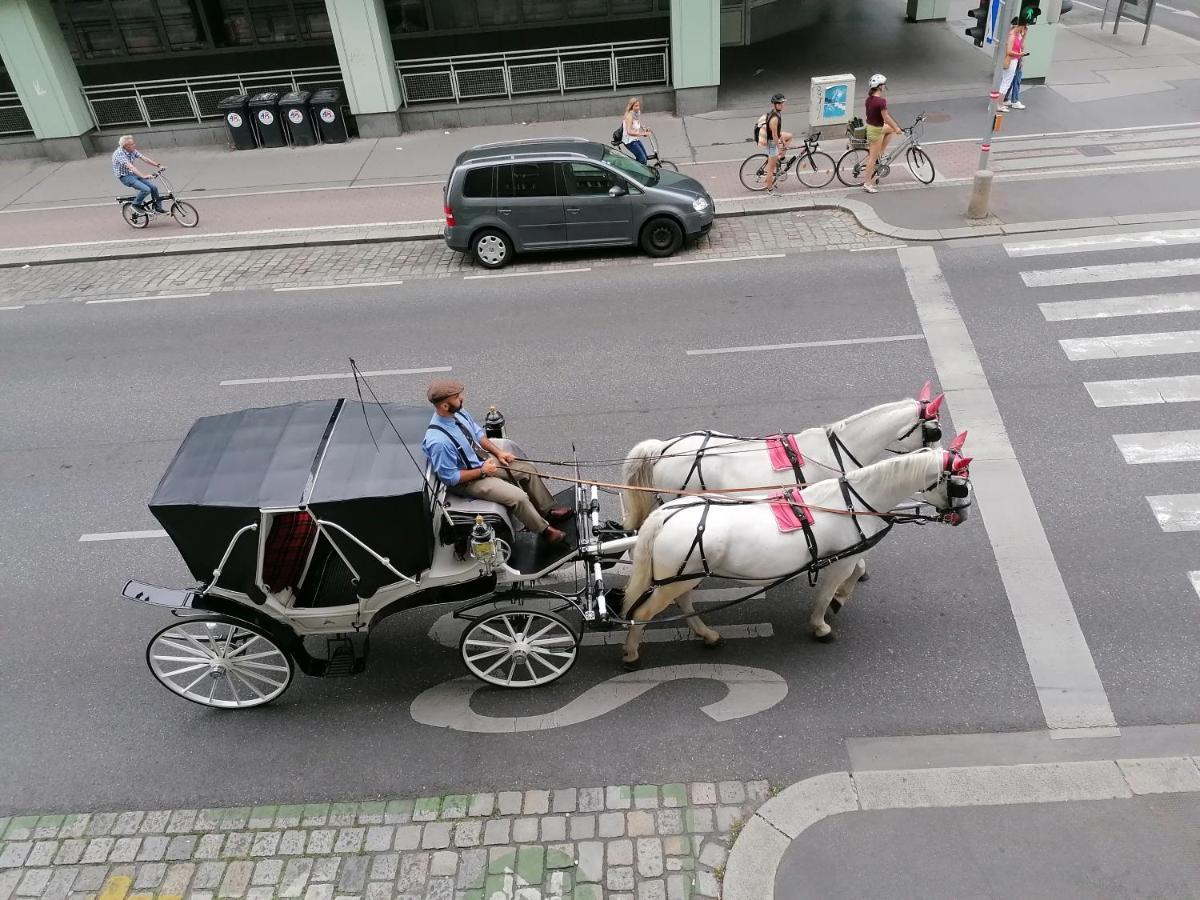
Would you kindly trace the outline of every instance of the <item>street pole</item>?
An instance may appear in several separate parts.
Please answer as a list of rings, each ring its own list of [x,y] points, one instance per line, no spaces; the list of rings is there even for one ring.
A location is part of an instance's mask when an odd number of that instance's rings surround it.
[[[1000,87],[1003,79],[1005,58],[1010,24],[1020,8],[1019,0],[1005,0],[1000,21],[995,29],[994,72],[988,112],[988,125],[981,143],[979,165],[975,175],[966,215],[970,219],[982,219],[988,215],[993,174],[989,167],[989,156],[996,123],[997,109],[1001,102]]]

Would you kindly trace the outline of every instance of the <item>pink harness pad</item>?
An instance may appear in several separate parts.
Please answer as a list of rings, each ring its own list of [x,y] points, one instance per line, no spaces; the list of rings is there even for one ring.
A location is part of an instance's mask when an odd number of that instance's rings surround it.
[[[768,498],[780,532],[787,533],[803,528],[805,523],[812,526],[814,519],[811,512],[797,497],[794,501],[803,517],[803,522],[783,492],[770,495]]]
[[[766,443],[771,463],[774,470],[778,471],[791,470],[792,464],[788,456],[787,450],[784,444],[784,438],[795,455],[798,464],[802,466],[804,461],[793,434],[767,437]]]

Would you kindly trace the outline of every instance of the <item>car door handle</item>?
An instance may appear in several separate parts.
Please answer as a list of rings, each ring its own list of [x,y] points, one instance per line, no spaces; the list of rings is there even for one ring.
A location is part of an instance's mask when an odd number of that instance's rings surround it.
[[[574,208],[568,207],[565,212],[576,214],[580,212],[581,208],[576,207]]]
[[[510,208],[497,208],[497,212],[502,215],[507,215],[511,213],[512,209]]]

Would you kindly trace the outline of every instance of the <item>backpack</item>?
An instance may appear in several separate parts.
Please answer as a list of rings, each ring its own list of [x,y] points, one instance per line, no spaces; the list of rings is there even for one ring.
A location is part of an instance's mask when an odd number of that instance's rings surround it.
[[[615,145],[620,144],[622,141],[624,130],[623,126],[624,124],[622,119],[622,124],[615,129],[612,135],[612,144]]]
[[[765,146],[767,142],[767,133],[766,124],[769,113],[765,113],[757,119],[753,129],[753,135],[752,140],[760,146]]]

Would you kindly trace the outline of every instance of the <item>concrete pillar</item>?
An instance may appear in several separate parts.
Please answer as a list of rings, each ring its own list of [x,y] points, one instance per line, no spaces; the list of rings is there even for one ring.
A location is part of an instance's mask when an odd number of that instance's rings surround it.
[[[681,116],[716,110],[720,77],[720,0],[671,0],[670,26],[671,76],[676,98],[676,114]]]
[[[92,129],[94,124],[82,93],[81,82],[49,0],[0,0],[0,54],[34,132],[51,160],[85,159],[90,145],[82,136]]]
[[[909,22],[930,21],[945,21],[948,13],[949,0],[907,0],[906,17]]]
[[[394,136],[400,133],[400,90],[391,38],[383,0],[326,0],[326,5],[351,112],[355,115],[360,135],[364,137]]]

